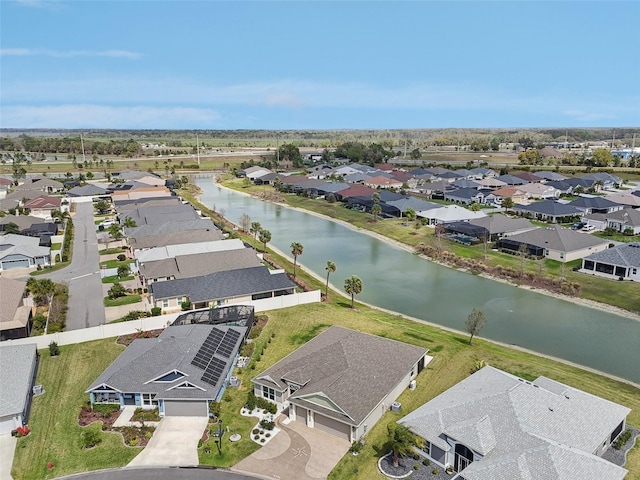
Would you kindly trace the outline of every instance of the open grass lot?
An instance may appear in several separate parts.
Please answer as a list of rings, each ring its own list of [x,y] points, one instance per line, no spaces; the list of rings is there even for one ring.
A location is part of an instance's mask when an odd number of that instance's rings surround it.
[[[414,247],[422,243],[431,245],[435,240],[433,228],[422,226],[416,229],[414,223],[407,223],[405,219],[379,219],[376,223],[370,214],[348,209],[338,202],[333,204],[319,199],[311,199],[292,194],[277,193],[287,205],[318,213],[334,219],[346,222],[356,227],[368,230],[409,246]],[[619,282],[575,272],[571,269],[580,265],[579,261],[566,263],[563,271],[561,262],[546,259],[542,262],[526,259],[524,265],[524,271],[555,277],[562,275],[570,282],[581,284],[581,289],[579,297],[611,305],[634,312],[640,312],[640,287],[635,282]],[[485,254],[483,245],[467,246],[442,239],[443,248],[460,256],[482,261],[491,266],[500,266],[520,269],[520,257],[497,251],[489,250]],[[267,192],[273,192],[273,187],[255,186],[244,187],[242,179],[236,179],[225,176],[224,184],[239,191],[259,196]]]
[[[114,260],[103,261],[99,262],[101,267],[105,266],[109,269],[113,268],[117,268],[121,266],[128,266],[133,263],[135,263],[135,259],[130,259],[122,261],[118,261],[117,259],[112,259]],[[118,252],[122,254],[122,251]]]
[[[132,460],[141,449],[125,446],[119,434],[100,433],[102,441],[96,448],[84,450],[81,445],[81,433],[84,429],[78,425],[78,415],[82,405],[88,401],[88,395],[83,392],[111,362],[122,352],[123,347],[115,344],[114,339],[103,340],[61,347],[61,356],[51,358],[47,349],[40,351],[41,359],[36,383],[44,386],[45,394],[34,398],[29,424],[33,432],[29,436],[19,439],[13,464],[12,475],[15,480],[24,480],[52,478],[77,472],[123,466]],[[52,462],[54,466],[53,472],[47,469],[47,462]],[[99,429],[99,425],[87,427]]]
[[[102,278],[102,283],[113,283],[129,281],[134,279],[135,277],[133,276],[119,277],[116,275],[112,275],[114,276],[107,276]]]
[[[141,301],[141,296],[136,294],[134,295],[128,295],[121,297],[113,299],[106,297],[104,299],[104,307],[110,307],[126,305],[137,303]]]

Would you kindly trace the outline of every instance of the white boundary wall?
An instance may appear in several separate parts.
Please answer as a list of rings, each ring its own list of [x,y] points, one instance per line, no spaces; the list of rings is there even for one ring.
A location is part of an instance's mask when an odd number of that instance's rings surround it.
[[[168,327],[180,315],[185,312],[176,313],[153,317],[147,317],[136,320],[102,325],[94,327],[20,339],[0,342],[0,348],[4,345],[18,345],[35,343],[38,349],[48,348],[49,344],[53,341],[60,345],[67,345],[137,333],[140,329],[144,331]],[[305,304],[321,302],[321,290],[306,292],[259,300],[238,303],[244,305],[252,305],[256,312],[261,312]],[[225,306],[234,304],[230,303]]]

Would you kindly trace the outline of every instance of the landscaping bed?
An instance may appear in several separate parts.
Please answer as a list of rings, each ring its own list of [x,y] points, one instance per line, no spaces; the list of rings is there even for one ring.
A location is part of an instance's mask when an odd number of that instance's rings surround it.
[[[130,345],[135,339],[142,338],[157,338],[165,329],[154,329],[156,330],[143,331],[139,331],[134,334],[124,335],[117,337],[116,342],[118,344],[126,346]]]
[[[119,404],[117,405],[96,405],[92,408],[90,404],[83,406],[80,411],[78,419],[79,425],[83,427],[87,426],[95,422],[100,421],[107,427],[110,429],[115,422],[120,417],[121,412]]]

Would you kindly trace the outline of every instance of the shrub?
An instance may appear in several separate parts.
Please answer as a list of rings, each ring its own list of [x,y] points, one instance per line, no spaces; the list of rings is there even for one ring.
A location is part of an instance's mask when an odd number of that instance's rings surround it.
[[[420,466],[420,464],[418,463],[416,463],[413,468],[415,469],[413,470],[419,470]]]
[[[60,349],[58,345],[55,341],[51,341],[49,345],[49,350],[50,356],[54,357],[59,355],[60,353]]]
[[[255,439],[253,440],[257,440],[255,441],[259,440],[260,436],[259,438],[259,435],[255,435],[253,438]]]
[[[259,429],[256,428],[252,430],[252,434],[257,435],[259,433]]]
[[[126,260],[126,256],[124,254],[120,254],[117,256],[117,260],[120,261],[124,261]]]
[[[136,437],[132,437],[134,438],[129,439],[128,444],[131,446],[137,446],[138,444],[138,438]]]
[[[82,432],[81,435],[83,448],[88,449],[86,448],[91,448],[99,444],[102,440],[99,432],[93,429],[89,429]]]
[[[152,316],[159,316],[161,313],[161,307],[153,307],[152,306],[151,311]]]
[[[186,311],[190,309],[191,307],[191,302],[189,301],[184,301],[182,302],[181,303],[181,307],[182,311]]]
[[[627,442],[631,439],[632,433],[631,429],[627,429],[621,434],[618,437],[613,444],[613,448],[617,450],[619,450],[625,446]]]
[[[60,254],[56,254],[55,257],[55,262],[58,263],[60,262]]]
[[[256,398],[253,390],[251,390],[250,392],[249,390],[246,406],[249,411],[253,411],[256,407],[257,402],[257,398]]]
[[[123,297],[126,295],[126,290],[120,283],[116,282],[111,288],[108,292],[108,296],[110,299],[114,299],[118,298]]]
[[[433,475],[437,475],[439,473],[439,469],[437,467],[433,469],[432,472]]]
[[[221,406],[219,402],[213,401],[209,403],[209,411],[211,415],[215,417],[219,417],[220,416]]]
[[[123,278],[129,276],[130,272],[130,268],[129,265],[122,265],[117,268],[117,275],[119,278]]]
[[[268,431],[265,435],[265,437],[269,438],[271,435],[270,431],[269,433]]]
[[[423,460],[422,464],[425,466],[430,466],[431,463],[429,459],[424,459],[426,460]]]
[[[265,420],[261,420],[260,422],[260,426],[266,430],[273,430],[275,426],[274,422],[269,421]]]

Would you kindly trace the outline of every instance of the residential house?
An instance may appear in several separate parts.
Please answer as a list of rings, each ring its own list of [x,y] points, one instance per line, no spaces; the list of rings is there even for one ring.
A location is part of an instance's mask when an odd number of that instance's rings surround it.
[[[623,205],[613,202],[612,201],[602,197],[582,195],[567,204],[579,209],[586,214],[599,213],[609,213],[624,209]]]
[[[524,192],[528,198],[533,199],[555,199],[560,197],[561,192],[554,187],[546,184],[540,183],[530,183],[517,187],[519,190]]]
[[[472,219],[480,218],[487,215],[481,211],[475,212],[457,205],[448,205],[439,208],[435,208],[416,212],[417,218],[427,218],[430,225],[439,225],[459,221],[468,221]]]
[[[513,175],[505,174],[507,175],[501,175],[497,177],[497,180],[501,181],[511,186],[518,186],[523,185],[529,183],[528,181],[524,180],[523,179]]]
[[[240,170],[236,173],[238,177],[246,177],[252,180],[267,174],[272,173],[270,169],[264,167],[258,166],[252,166],[245,169]]]
[[[30,321],[31,317],[31,308],[26,301],[26,282],[0,276],[0,290],[2,293],[0,296],[0,341],[27,337],[30,335],[31,327]]]
[[[410,207],[414,212],[429,210],[435,208],[439,208],[443,205],[439,204],[430,202],[411,196],[407,196],[400,199],[388,201],[384,202],[389,206],[396,208],[398,212],[398,215],[393,215],[396,216],[402,217]]]
[[[529,205],[517,204],[512,209],[522,215],[530,216],[536,219],[546,221],[565,223],[575,220],[581,216],[583,212],[574,206],[568,205],[551,200],[547,200],[540,202],[536,202]]]
[[[486,177],[486,178],[475,180],[482,188],[496,189],[499,188],[506,187],[507,183],[497,179],[496,177]]]
[[[71,197],[104,196],[108,195],[107,189],[99,186],[91,184],[86,184],[88,185],[74,187],[67,192],[68,196]]]
[[[622,193],[615,193],[606,195],[604,198],[611,201],[628,207],[635,208],[640,208],[640,196],[633,194],[624,192]]]
[[[36,377],[38,361],[38,356],[35,343],[20,345],[0,345],[0,357],[2,361],[0,365],[0,400],[0,435],[9,434],[16,429],[27,424],[30,410],[34,382]]]
[[[616,188],[623,183],[622,178],[605,172],[597,172],[584,175],[582,179],[592,181],[599,186],[601,190],[611,190]]]
[[[373,176],[360,172],[350,174],[346,175],[341,179],[345,182],[351,184],[364,184],[364,182],[370,180]],[[377,188],[376,184],[373,188]]]
[[[484,179],[493,178],[498,176],[497,172],[491,169],[483,167],[478,167],[470,170],[473,175],[472,179],[476,179],[479,180]]]
[[[185,255],[179,255],[161,260],[139,263],[140,279],[141,283],[146,286],[159,281],[166,281],[183,278],[197,277],[217,272],[261,266],[262,262],[254,250],[250,248]]]
[[[17,192],[32,191],[41,192],[40,195],[43,193],[54,193],[63,191],[64,185],[60,182],[44,177],[32,177],[27,179],[13,189]]]
[[[562,181],[566,179],[566,177],[556,172],[550,171],[539,171],[535,172],[536,176],[548,181]]]
[[[39,265],[44,266],[51,264],[50,252],[50,248],[41,246],[39,238],[13,234],[0,235],[0,271],[18,268],[22,268],[35,267]]]
[[[418,191],[422,193],[433,199],[444,199],[444,195],[448,192],[454,189],[452,183],[442,180],[437,181],[429,182],[418,185]]]
[[[478,218],[463,222],[455,222],[446,224],[446,230],[455,233],[462,233],[469,236],[470,230],[475,233],[475,238],[482,240],[495,241],[501,238],[519,234],[533,230],[537,228],[527,220],[523,218],[513,218],[500,214],[495,214]]]
[[[111,195],[112,201],[115,203],[125,200],[138,200],[146,198],[152,198],[172,195],[171,191],[167,188],[163,186],[153,187],[144,187],[133,189],[118,191],[114,191]]]
[[[124,224],[127,218],[129,218],[136,222],[136,226],[147,225],[154,225],[163,224],[174,221],[197,220],[201,218],[197,211],[189,204],[174,204],[151,207],[142,207],[134,209],[118,215],[120,223]]]
[[[547,258],[566,263],[609,248],[609,241],[598,237],[569,229],[557,225],[553,225],[545,228],[539,228],[498,240],[497,247],[505,251],[518,254],[523,245],[527,248],[528,253],[533,256]]]
[[[414,383],[416,377],[432,359],[423,348],[333,325],[260,374],[253,379],[255,395],[276,404],[279,411],[285,410],[291,420],[332,434],[349,442],[356,441],[371,430],[384,413],[388,411],[399,395]]]
[[[250,304],[255,300],[271,298],[295,293],[295,284],[289,280],[284,270],[271,270],[264,266],[254,267],[218,272],[207,275],[153,283],[149,288],[152,304],[166,311],[180,311],[182,302],[189,301],[194,309],[226,305]]]
[[[30,215],[36,217],[47,220],[52,220],[52,214],[54,210],[62,211],[62,199],[58,197],[52,197],[43,195],[23,203],[24,208],[30,209]]]
[[[212,229],[195,229],[183,231],[175,231],[171,233],[127,238],[131,249],[134,254],[138,252],[164,246],[181,245],[185,240],[185,236],[192,243],[204,243],[222,240],[224,238],[222,232],[216,228]],[[186,222],[176,222],[179,223],[188,223]]]
[[[564,182],[572,186],[572,191],[578,190],[576,189],[588,190],[592,188],[595,190],[596,188],[595,181],[583,178],[577,177],[572,178],[567,178]]]
[[[367,197],[373,195],[376,191],[376,190],[366,186],[362,185],[353,185],[348,188],[334,193],[337,200],[342,202],[346,202],[348,198],[353,197]]]
[[[456,190],[450,191],[445,193],[444,198],[447,201],[454,202],[459,204],[470,205],[474,203],[482,204],[484,200],[484,194],[476,189],[466,188],[461,188]]]
[[[475,181],[467,179],[468,178],[462,178],[454,181],[452,184],[453,187],[460,189],[464,188],[469,189],[473,189],[478,190],[482,188],[482,185],[481,185]]]
[[[193,230],[205,230],[220,231],[209,218],[197,218],[199,219],[180,221],[172,221],[161,224],[157,224],[143,225],[135,227],[125,227],[124,232],[126,236],[136,238],[148,236],[163,235],[178,232],[187,232]]]
[[[144,263],[173,258],[180,255],[193,255],[203,253],[221,252],[247,248],[240,239],[229,239],[227,240],[220,240],[204,242],[185,243],[159,246],[142,251],[135,252],[134,255],[137,260],[139,265]]]
[[[594,274],[614,279],[618,279],[640,281],[640,242],[632,242],[618,245],[603,251],[592,254],[583,258],[580,272],[585,273]]]
[[[223,325],[189,324],[167,327],[158,338],[140,338],[133,341],[120,355],[87,389],[91,404],[114,404],[123,409],[127,406],[149,409],[157,408],[162,417],[185,416],[208,417],[211,402],[220,401],[239,350],[248,332],[248,327]]]
[[[123,215],[129,212],[140,208],[157,207],[181,205],[185,203],[178,197],[173,196],[169,197],[163,197],[119,202],[114,206],[119,215]]]
[[[536,478],[555,480],[623,480],[627,470],[600,458],[625,428],[630,409],[542,376],[531,382],[492,367],[486,366],[404,417],[399,422],[425,441],[415,451],[441,468],[452,467],[460,480],[530,480]]]
[[[0,217],[0,231],[4,231],[3,226],[12,223],[16,225],[20,231],[30,228],[34,224],[42,222],[42,218],[26,215],[11,215],[9,214],[3,217]]]
[[[562,196],[562,194],[568,195],[572,193],[574,188],[571,184],[565,180],[557,181],[551,180],[546,182],[546,185],[554,188],[558,190]]]
[[[536,174],[531,173],[526,171],[524,172],[520,172],[513,175],[523,180],[528,183],[540,183],[546,180]]]
[[[640,210],[625,208],[627,209],[618,210],[614,212],[605,214],[606,223],[606,227],[614,228],[618,232],[626,232],[630,231],[632,235],[636,235],[640,234]]]
[[[493,190],[490,195],[491,197],[487,196],[487,203],[489,200],[493,200],[493,203],[502,204],[505,198],[511,198],[515,204],[529,204],[529,197],[525,191],[518,187],[507,186]]]

